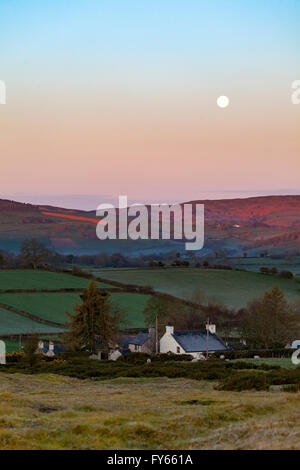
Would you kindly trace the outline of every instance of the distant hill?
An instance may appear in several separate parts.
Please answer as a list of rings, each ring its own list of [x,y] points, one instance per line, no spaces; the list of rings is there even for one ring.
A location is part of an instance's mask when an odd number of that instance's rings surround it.
[[[213,251],[225,251],[230,255],[240,255],[244,251],[254,255],[267,250],[271,253],[285,252],[292,253],[300,252],[300,196],[265,196],[239,199],[192,201],[205,204],[205,245],[203,254]],[[99,241],[96,236],[95,229],[98,219],[93,211],[82,211],[42,205],[27,204],[6,200],[0,200],[0,249],[17,252],[23,240],[27,238],[37,238],[51,248],[63,253],[79,253],[120,252],[131,254],[168,251],[172,249],[179,251],[184,251],[184,242],[172,240],[145,240],[141,241],[121,240]]]

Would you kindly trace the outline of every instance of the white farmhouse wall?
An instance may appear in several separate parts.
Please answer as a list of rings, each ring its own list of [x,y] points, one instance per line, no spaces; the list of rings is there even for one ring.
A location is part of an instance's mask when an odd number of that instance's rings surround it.
[[[199,360],[200,359],[205,359],[205,352],[186,352],[175,339],[172,335],[172,331],[171,327],[167,327],[167,331],[166,332],[163,336],[160,341],[160,353],[166,353],[171,352],[175,354],[189,354],[194,358]]]
[[[177,354],[185,354],[185,350],[181,347],[170,333],[166,332],[160,340],[160,353],[166,353],[171,352]],[[179,352],[177,349],[179,346]]]
[[[107,359],[115,361],[122,355],[120,351],[119,350],[115,350],[111,352],[110,353]]]

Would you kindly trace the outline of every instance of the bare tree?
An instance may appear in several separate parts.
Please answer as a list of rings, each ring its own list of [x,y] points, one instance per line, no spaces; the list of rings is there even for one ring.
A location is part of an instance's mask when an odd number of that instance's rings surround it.
[[[30,239],[28,240],[24,240],[21,247],[21,255],[24,259],[25,263],[30,266],[34,269],[37,269],[40,264],[46,263],[51,255],[51,251],[46,248],[43,244],[39,242],[35,239]]]
[[[297,337],[299,330],[299,317],[296,313],[295,308],[288,303],[283,292],[277,286],[266,292],[262,298],[256,299],[249,303],[245,313],[245,317],[242,324],[242,333],[247,342],[254,347],[262,347],[267,349],[273,347],[281,347],[285,346],[287,342]]]

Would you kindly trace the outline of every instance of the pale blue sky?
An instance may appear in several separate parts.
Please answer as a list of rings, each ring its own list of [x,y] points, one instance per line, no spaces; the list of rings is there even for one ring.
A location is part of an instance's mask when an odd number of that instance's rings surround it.
[[[105,197],[121,194],[140,200],[190,200],[207,191],[207,195],[231,191],[269,192],[294,191],[299,187],[299,140],[300,106],[291,106],[291,82],[300,78],[300,0],[15,0],[0,0],[0,78],[7,84],[7,104],[0,114],[0,155],[4,156],[2,171],[2,194],[89,195],[101,194]],[[216,106],[216,97],[226,93],[232,101],[228,110],[220,113]],[[98,175],[106,174],[100,185]]]

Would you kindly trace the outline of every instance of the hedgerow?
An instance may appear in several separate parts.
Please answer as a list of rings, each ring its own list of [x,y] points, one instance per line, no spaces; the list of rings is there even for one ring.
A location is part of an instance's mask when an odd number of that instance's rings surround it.
[[[150,355],[146,353],[139,352],[135,353],[125,354],[118,358],[118,362],[124,362],[130,364],[139,364],[147,362],[148,359],[151,362],[171,362],[169,361],[182,362],[190,361],[194,358],[189,354],[184,354],[180,355],[172,353],[160,353],[156,355]]]
[[[252,349],[234,350],[222,351],[214,353],[214,357],[219,358],[223,355],[225,359],[231,359],[229,360],[238,359],[254,358],[254,356],[258,356],[261,358],[290,358],[295,349],[287,348],[276,348],[274,349],[258,349],[254,350]]]
[[[73,377],[80,379],[103,380],[112,379],[120,377],[162,377],[217,381],[219,390],[229,390],[238,391],[250,389],[266,390],[272,385],[300,385],[300,368],[290,369],[283,369],[276,365],[259,364],[252,364],[244,362],[226,362],[218,360],[211,360],[202,362],[174,361],[172,357],[168,360],[165,356],[149,363],[141,356],[136,356],[136,363],[131,363],[124,360],[112,361],[99,361],[77,356],[62,355],[54,359],[41,356],[32,367],[24,356],[17,362],[8,363],[5,367],[6,372],[15,373],[20,372],[28,374],[53,373]]]

